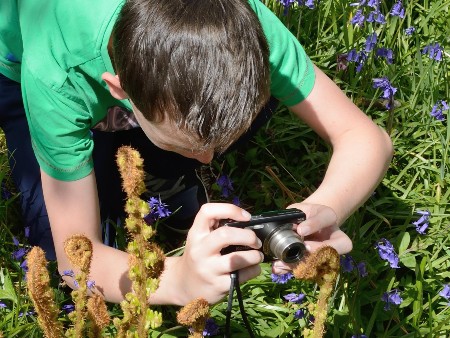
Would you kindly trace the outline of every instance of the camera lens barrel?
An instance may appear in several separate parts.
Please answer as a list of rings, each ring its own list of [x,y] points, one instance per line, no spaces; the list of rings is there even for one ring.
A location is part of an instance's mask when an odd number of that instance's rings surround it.
[[[262,251],[267,256],[279,259],[287,263],[294,263],[299,261],[304,255],[306,249],[301,237],[294,231],[292,229],[293,223],[288,223],[270,222],[251,227],[251,228],[261,240],[263,243]]]

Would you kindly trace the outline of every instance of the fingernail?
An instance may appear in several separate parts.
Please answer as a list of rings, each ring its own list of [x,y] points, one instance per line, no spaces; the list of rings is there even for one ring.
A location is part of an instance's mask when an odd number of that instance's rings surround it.
[[[257,244],[258,246],[257,247],[258,249],[262,247],[262,242],[258,237],[257,239]]]
[[[242,210],[242,214],[244,217],[249,219],[250,217],[251,219],[251,214],[245,210]]]
[[[261,257],[261,262],[265,261],[264,260],[264,254],[261,252],[259,252]]]

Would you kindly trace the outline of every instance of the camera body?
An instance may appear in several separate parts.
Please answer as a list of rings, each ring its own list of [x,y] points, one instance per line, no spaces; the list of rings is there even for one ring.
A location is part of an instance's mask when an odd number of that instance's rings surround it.
[[[231,220],[222,220],[219,226],[229,226],[253,230],[262,243],[261,251],[263,252],[266,261],[270,260],[279,259],[287,263],[294,263],[298,261],[303,257],[306,250],[302,238],[292,229],[294,224],[298,224],[306,219],[305,214],[300,210],[294,209],[277,210],[262,213],[251,217],[250,221],[242,222]],[[226,254],[234,251],[251,250],[251,247],[231,245],[222,250],[222,254]]]

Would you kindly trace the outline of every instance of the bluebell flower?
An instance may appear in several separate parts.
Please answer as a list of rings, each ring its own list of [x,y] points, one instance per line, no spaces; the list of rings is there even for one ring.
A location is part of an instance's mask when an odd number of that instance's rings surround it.
[[[449,109],[449,107],[446,101],[442,100],[438,100],[436,104],[434,105],[430,114],[433,117],[437,120],[441,121],[445,120],[444,111],[450,110]]]
[[[398,0],[394,5],[392,9],[391,10],[390,14],[394,16],[397,16],[401,18],[404,18],[405,14],[405,10],[404,8],[401,0]]]
[[[369,53],[370,52],[373,50],[377,42],[377,36],[376,32],[371,33],[366,39],[365,46],[365,52]]]
[[[301,319],[305,317],[305,313],[304,309],[299,309],[295,311],[294,316],[295,319]]]
[[[359,262],[357,265],[357,269],[360,276],[361,277],[366,277],[368,274],[365,262]]]
[[[283,296],[283,298],[289,302],[298,304],[302,302],[304,300],[305,296],[306,295],[302,293],[298,294],[294,293],[290,293]]]
[[[389,65],[393,63],[393,53],[392,49],[383,47],[377,49],[376,53],[375,53],[377,57],[384,57]]]
[[[234,188],[232,184],[232,181],[227,175],[223,174],[218,178],[216,182],[219,187],[220,187],[221,191],[221,195],[227,199],[234,190]]]
[[[393,246],[387,239],[383,238],[375,245],[375,246],[381,259],[382,259],[389,262],[389,263],[392,268],[399,268],[398,263],[399,263],[399,259],[397,254]]]
[[[0,302],[0,309],[5,308],[7,308],[7,305],[1,301]]]
[[[437,61],[442,61],[442,55],[443,51],[442,48],[439,43],[435,42],[437,43],[433,43],[426,46],[422,49],[422,54],[427,54],[429,57],[430,58]]]
[[[208,318],[206,321],[204,330],[203,331],[203,336],[211,336],[218,335],[219,333],[219,327],[212,318]]]
[[[78,289],[79,288],[79,284],[77,280],[74,280],[73,283],[75,288]]]
[[[404,32],[405,32],[405,35],[409,36],[413,34],[415,31],[416,30],[415,27],[411,27],[413,26],[406,28]]]
[[[25,259],[20,265],[20,267],[22,270],[25,276],[26,276],[26,274],[28,271],[27,259]]]
[[[63,272],[61,276],[66,276],[74,278],[75,274],[74,276],[74,271],[72,270],[63,270]]]
[[[314,9],[315,7],[315,5],[314,0],[297,0],[299,5],[302,6],[302,5],[308,7],[310,9]]]
[[[393,289],[393,290],[384,293],[381,298],[385,303],[384,309],[385,311],[390,310],[391,303],[392,304],[399,305],[401,304],[403,300],[400,295],[399,291],[397,289]]]
[[[16,237],[14,235],[12,238],[13,243],[15,246],[19,246],[20,244]]]
[[[240,206],[241,204],[240,200],[238,196],[234,196],[232,200],[232,203],[237,206]]]
[[[93,289],[95,286],[95,281],[93,280],[88,280],[86,283],[86,284],[88,288],[89,289]]]
[[[337,56],[337,60],[336,65],[338,71],[344,71],[347,69],[348,65],[348,54],[346,53],[342,54],[340,54]],[[354,51],[356,52],[355,49]]]
[[[354,49],[353,49],[348,53],[347,58],[348,62],[352,62],[356,63],[356,72],[358,72],[359,73],[364,65],[366,60],[368,59],[367,54],[363,51],[358,52]]]
[[[20,318],[24,316],[30,316],[35,314],[35,311],[33,310],[29,310],[31,311],[28,311],[24,313],[25,312],[20,312],[18,315],[19,319]]]
[[[393,87],[387,77],[383,77],[381,78],[377,78],[373,79],[373,88],[380,89],[382,90],[382,95],[379,97],[386,99],[387,99],[387,101],[385,105],[387,109],[391,108],[393,104],[393,97],[397,90],[397,88]]]
[[[362,27],[364,25],[365,19],[365,15],[364,15],[362,10],[360,9],[358,9],[355,13],[350,22],[353,24],[353,25]]]
[[[367,338],[367,336],[363,334],[355,334],[354,336],[353,334],[351,338]]]
[[[353,258],[349,255],[342,255],[340,258],[340,264],[343,271],[344,272],[351,272],[354,270],[355,266]]]
[[[70,313],[74,311],[75,310],[75,306],[72,304],[67,304],[62,306],[62,311],[63,309],[66,313]]]
[[[450,301],[450,288],[450,284],[446,284],[443,289],[439,292],[439,295],[445,298],[447,301]],[[448,306],[450,306],[450,302],[448,304]]]
[[[379,9],[377,9],[372,11],[367,15],[366,22],[373,23],[385,24],[386,22],[385,16],[383,15]]]
[[[27,251],[25,248],[19,248],[19,249],[13,252],[12,254],[12,258],[17,261],[21,259],[26,255]]]
[[[427,210],[425,211],[416,211],[421,217],[416,221],[412,223],[416,228],[416,230],[418,233],[423,235],[427,229],[429,225],[429,219],[431,215],[431,213]]]
[[[273,274],[272,272],[271,276],[272,282],[274,282],[278,284],[286,284],[289,280],[293,278],[293,274],[289,272],[288,273],[279,275],[277,274]]]
[[[164,218],[170,216],[172,212],[169,210],[167,204],[163,203],[160,198],[152,197],[151,197],[148,202],[149,203],[150,211],[148,215],[144,216],[144,220],[149,224],[153,224],[156,221],[161,218]]]

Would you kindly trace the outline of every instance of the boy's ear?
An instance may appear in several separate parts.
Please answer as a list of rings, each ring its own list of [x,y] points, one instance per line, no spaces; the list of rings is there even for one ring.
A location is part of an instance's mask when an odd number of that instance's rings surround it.
[[[106,83],[108,85],[109,89],[110,92],[113,97],[119,100],[127,99],[128,97],[127,93],[122,89],[118,75],[114,75],[108,72],[106,72],[102,74],[102,78]]]

